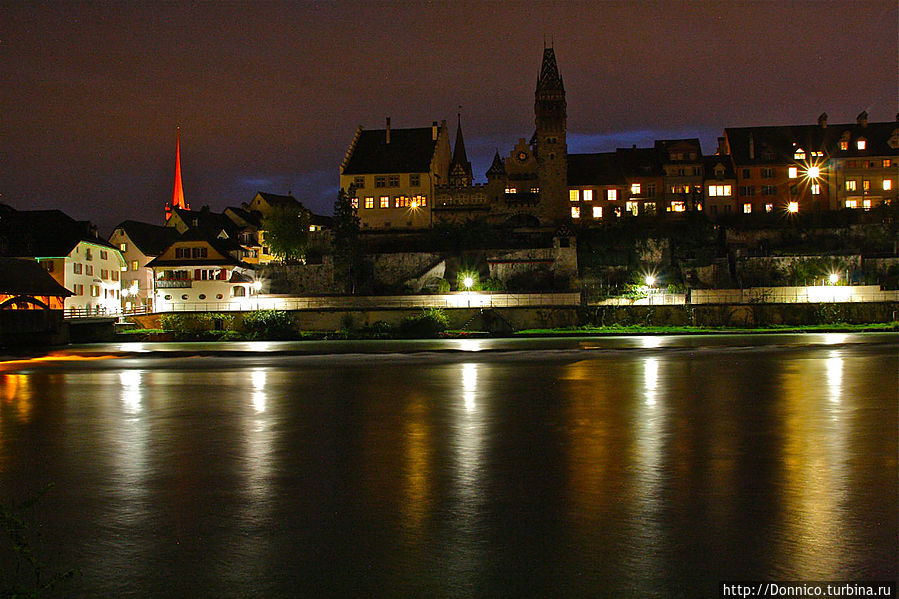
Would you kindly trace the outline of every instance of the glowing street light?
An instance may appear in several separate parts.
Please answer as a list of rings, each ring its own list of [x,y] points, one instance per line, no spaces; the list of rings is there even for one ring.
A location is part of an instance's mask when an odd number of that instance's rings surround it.
[[[262,287],[262,282],[258,280],[255,280],[252,284],[254,291],[258,292]]]
[[[656,281],[656,280],[655,276],[651,275],[646,275],[645,280],[645,282],[648,287],[652,287]]]
[[[473,286],[474,285],[474,281],[472,277],[470,276],[466,276],[463,280],[463,285],[465,286],[466,290],[470,290]]]
[[[787,208],[787,212],[794,214],[799,212],[799,203],[795,201],[792,201],[788,203]]]
[[[828,279],[831,285],[835,285],[838,283],[839,279],[839,274],[835,273],[831,273]]]
[[[807,178],[812,179],[816,179],[821,176],[820,167],[818,166],[811,166],[807,169],[806,174]]]

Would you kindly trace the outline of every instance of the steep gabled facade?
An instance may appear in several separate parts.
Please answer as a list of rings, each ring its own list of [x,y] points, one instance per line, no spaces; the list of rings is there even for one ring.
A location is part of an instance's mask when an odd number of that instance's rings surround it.
[[[430,128],[392,129],[388,118],[385,129],[369,130],[358,128],[340,168],[340,187],[346,190],[355,188],[354,199],[362,228],[372,230],[403,229],[417,229],[430,227],[432,223],[431,209],[437,187],[448,183],[451,158],[449,138],[445,121],[439,124],[435,121]]]
[[[179,234],[175,227],[160,226],[131,220],[127,220],[117,225],[110,236],[109,241],[112,245],[119,248],[124,260],[124,269],[121,274],[121,294],[122,306],[126,311],[140,309],[152,311],[155,294],[153,272],[147,265],[178,238]]]

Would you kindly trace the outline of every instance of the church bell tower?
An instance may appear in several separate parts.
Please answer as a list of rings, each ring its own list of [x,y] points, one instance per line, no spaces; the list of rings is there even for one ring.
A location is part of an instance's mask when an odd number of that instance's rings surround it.
[[[558,68],[553,48],[544,48],[541,68],[536,87],[535,98],[535,120],[536,128],[534,146],[537,162],[540,200],[539,217],[542,224],[551,225],[569,222],[568,204],[567,163],[567,107],[563,81]]]

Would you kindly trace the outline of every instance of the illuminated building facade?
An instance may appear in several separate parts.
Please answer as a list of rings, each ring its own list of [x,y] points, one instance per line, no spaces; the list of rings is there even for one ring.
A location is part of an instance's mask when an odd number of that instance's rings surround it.
[[[109,238],[110,243],[119,249],[124,259],[124,269],[121,274],[121,303],[123,308],[129,311],[143,309],[152,312],[155,289],[152,269],[147,266],[152,259],[159,255],[179,237],[179,233],[174,227],[154,225],[137,221],[127,220],[116,226]]]

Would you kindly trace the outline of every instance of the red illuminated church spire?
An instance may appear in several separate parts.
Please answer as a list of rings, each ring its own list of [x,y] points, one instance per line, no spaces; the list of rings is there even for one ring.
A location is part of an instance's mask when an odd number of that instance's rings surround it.
[[[173,195],[171,204],[166,204],[166,221],[170,218],[172,208],[179,208],[189,210],[189,205],[185,202],[182,183],[180,159],[180,126],[178,129],[176,145],[176,156],[175,177]]]

